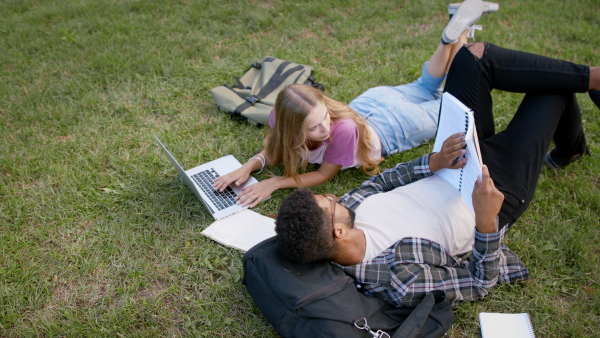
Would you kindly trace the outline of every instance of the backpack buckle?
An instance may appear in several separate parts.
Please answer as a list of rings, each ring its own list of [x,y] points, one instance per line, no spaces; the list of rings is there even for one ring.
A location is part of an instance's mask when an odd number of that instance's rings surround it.
[[[378,330],[374,336],[376,338],[390,338],[390,335],[387,333],[381,330]],[[373,334],[372,331],[369,333]]]
[[[248,102],[252,105],[253,105],[257,102],[260,101],[260,97],[256,96],[257,95],[253,95],[245,99]]]
[[[390,338],[389,334],[381,330],[379,330],[376,332],[372,331],[370,327],[368,325],[366,318],[362,318],[357,321],[361,323],[360,324],[355,321],[354,322],[354,326],[359,329],[365,330],[374,338]]]

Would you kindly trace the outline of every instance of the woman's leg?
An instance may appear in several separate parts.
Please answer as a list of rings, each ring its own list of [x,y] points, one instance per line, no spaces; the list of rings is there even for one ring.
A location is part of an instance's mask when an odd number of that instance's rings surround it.
[[[429,61],[424,64],[421,77],[414,82],[393,87],[382,86],[369,89],[353,100],[349,105],[353,110],[366,119],[375,130],[383,145],[383,156],[387,157],[412,148],[426,142],[435,136],[439,112],[440,95],[447,68],[459,48],[454,44],[445,45],[440,43]],[[466,42],[466,31],[465,36],[464,42]]]
[[[443,83],[446,78],[447,71],[453,59],[458,51],[467,41],[467,37],[468,31],[464,31],[457,43],[451,44],[444,44],[440,43],[431,57],[424,65],[421,77],[412,83],[394,87],[395,90],[404,95],[405,99],[413,103],[418,104],[426,103],[429,101],[439,99]]]
[[[452,44],[447,44],[439,43],[434,53],[431,57],[427,65],[426,69],[428,73],[432,76],[437,78],[442,77],[447,74],[447,72],[454,57],[458,51],[463,45],[467,43],[467,37],[468,31],[464,31],[457,42]]]

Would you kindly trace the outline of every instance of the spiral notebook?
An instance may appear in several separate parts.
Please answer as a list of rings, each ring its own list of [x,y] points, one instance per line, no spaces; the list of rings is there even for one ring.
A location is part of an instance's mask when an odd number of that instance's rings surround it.
[[[440,152],[443,142],[450,136],[459,132],[465,132],[466,148],[467,152],[464,156],[468,158],[468,162],[463,168],[457,169],[441,169],[435,173],[460,191],[463,198],[468,206],[473,209],[471,196],[475,182],[480,177],[482,164],[474,118],[473,111],[449,93],[445,92],[442,96],[438,126],[436,137],[433,148],[433,152]]]
[[[489,313],[483,312],[479,314],[479,318],[482,338],[504,338],[508,337],[513,338],[535,338],[532,324],[528,313]]]

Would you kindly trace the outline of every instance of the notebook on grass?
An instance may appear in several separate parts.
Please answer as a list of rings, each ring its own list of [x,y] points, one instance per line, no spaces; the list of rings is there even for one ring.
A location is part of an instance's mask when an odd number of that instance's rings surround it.
[[[514,338],[535,338],[532,324],[528,313],[491,313],[481,312],[479,316],[482,338],[503,338],[507,337]]]
[[[177,171],[179,175],[190,189],[198,198],[202,202],[213,217],[218,220],[248,208],[237,204],[236,197],[244,188],[258,182],[255,178],[251,176],[246,183],[240,186],[231,185],[222,192],[216,191],[213,187],[214,179],[231,172],[241,167],[241,163],[232,155],[228,155],[187,170],[183,169],[169,151],[158,138],[154,136],[156,140]]]
[[[249,209],[247,209],[232,215],[216,221],[202,231],[202,234],[221,244],[246,252],[255,245],[266,239],[276,235],[275,228],[275,221],[273,218],[261,215]]]
[[[463,168],[457,169],[441,169],[434,173],[448,182],[461,192],[463,198],[468,206],[473,210],[472,201],[472,192],[476,181],[480,176],[482,172],[482,163],[474,118],[473,111],[449,93],[445,92],[442,97],[438,127],[434,144],[433,152],[440,152],[443,142],[450,136],[459,132],[465,132],[466,148],[467,152],[464,156],[468,158],[467,164]]]

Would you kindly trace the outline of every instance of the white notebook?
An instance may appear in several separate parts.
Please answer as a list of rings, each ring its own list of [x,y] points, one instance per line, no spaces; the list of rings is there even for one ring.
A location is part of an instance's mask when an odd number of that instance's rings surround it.
[[[258,243],[266,239],[276,235],[275,230],[275,219],[257,213],[248,209],[246,209],[237,213],[216,221],[200,233],[224,245],[241,250],[245,252]]]
[[[444,169],[438,170],[435,174],[448,182],[458,190],[460,191],[463,198],[468,206],[473,210],[472,199],[472,193],[476,180],[478,180],[482,172],[482,163],[474,118],[473,111],[449,93],[445,92],[442,96],[438,126],[436,137],[433,148],[433,152],[440,152],[444,141],[450,136],[459,132],[465,132],[466,148],[467,152],[464,156],[468,158],[467,164],[462,168],[458,169]]]
[[[479,316],[482,338],[533,338],[535,337],[530,318],[528,313],[491,313],[481,312]]]

